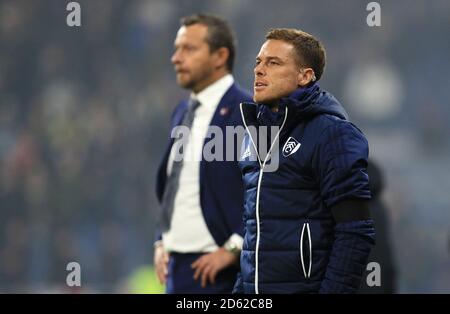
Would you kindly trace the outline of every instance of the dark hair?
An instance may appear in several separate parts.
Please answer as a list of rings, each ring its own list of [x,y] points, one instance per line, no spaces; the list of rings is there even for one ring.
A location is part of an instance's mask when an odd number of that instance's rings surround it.
[[[326,55],[325,50],[321,42],[311,35],[301,30],[285,28],[276,28],[269,31],[266,36],[266,40],[272,39],[275,40],[281,40],[293,45],[296,52],[299,64],[303,66],[311,67],[314,71],[316,81],[320,79],[324,71],[326,60]]]
[[[233,68],[236,47],[236,43],[234,34],[228,23],[222,18],[218,16],[211,14],[195,14],[181,18],[180,23],[181,26],[188,26],[196,24],[201,24],[207,26],[208,30],[206,41],[209,46],[211,52],[213,52],[220,48],[224,47],[229,50],[229,56],[226,64],[229,71],[232,72]]]

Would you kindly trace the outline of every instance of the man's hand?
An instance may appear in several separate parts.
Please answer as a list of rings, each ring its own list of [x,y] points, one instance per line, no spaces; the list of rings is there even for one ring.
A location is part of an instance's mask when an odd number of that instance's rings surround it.
[[[203,255],[194,262],[191,266],[195,271],[194,275],[194,279],[197,280],[201,277],[201,287],[205,288],[208,280],[213,284],[215,284],[215,280],[218,273],[222,270],[230,266],[238,261],[238,256],[228,251],[223,248],[220,248],[214,252],[207,254]]]
[[[168,271],[169,253],[165,251],[163,245],[161,244],[156,246],[155,245],[154,256],[154,263],[157,276],[161,284],[165,284],[166,283]]]

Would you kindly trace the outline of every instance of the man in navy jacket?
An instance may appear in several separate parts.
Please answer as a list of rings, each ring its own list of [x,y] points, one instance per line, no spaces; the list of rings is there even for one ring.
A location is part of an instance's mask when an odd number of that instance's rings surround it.
[[[239,163],[244,181],[244,220],[245,236],[240,260],[241,270],[234,289],[234,293],[354,293],[358,289],[374,239],[374,229],[368,208],[370,196],[369,183],[367,172],[368,144],[362,132],[347,119],[347,115],[343,108],[333,96],[319,87],[316,82],[321,78],[325,64],[325,50],[319,41],[309,34],[296,29],[273,29],[268,34],[256,59],[254,89],[254,103],[241,103],[241,113],[248,132],[243,142],[242,155]],[[268,151],[261,149],[261,143],[267,143]],[[273,129],[263,132],[263,126]]]
[[[187,144],[181,167],[176,167],[177,146],[171,136],[158,172],[157,183],[157,195],[161,205],[161,221],[167,224],[159,223],[154,259],[157,275],[161,282],[166,284],[166,292],[171,293],[231,293],[238,270],[238,257],[243,241],[243,226],[242,222],[243,206],[243,185],[235,154],[228,162],[226,157],[236,153],[236,147],[229,147],[224,143],[234,140],[227,138],[226,127],[242,126],[239,104],[243,101],[247,101],[252,98],[236,84],[231,74],[235,51],[234,38],[231,30],[225,21],[213,15],[194,15],[183,18],[175,42],[175,49],[172,59],[177,76],[177,82],[182,87],[192,91],[190,100],[183,101],[176,107],[171,119],[171,130],[184,123],[191,124]],[[208,131],[209,125],[218,128],[223,136],[223,154],[216,160],[204,158],[204,149],[212,138]],[[189,106],[196,102],[192,121],[186,122],[185,116],[191,116]],[[234,152],[226,152],[228,147]]]

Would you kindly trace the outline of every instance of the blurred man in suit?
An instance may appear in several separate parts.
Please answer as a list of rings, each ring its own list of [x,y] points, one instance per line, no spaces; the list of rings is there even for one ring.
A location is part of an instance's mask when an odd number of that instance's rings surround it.
[[[226,137],[225,127],[242,125],[239,107],[240,103],[251,99],[250,95],[238,86],[231,75],[235,54],[235,41],[232,31],[226,21],[216,16],[209,15],[195,15],[183,18],[174,45],[175,50],[171,60],[175,68],[177,81],[180,86],[191,91],[190,98],[181,102],[174,110],[171,121],[172,130],[178,126],[184,126],[191,130],[182,152],[190,152],[194,158],[177,158],[178,147],[175,140],[171,137],[158,172],[157,183],[157,195],[161,205],[161,213],[154,256],[154,261],[158,277],[162,283],[166,283],[166,293],[231,293],[238,269],[238,256],[242,247],[243,237],[242,213],[243,203],[243,188],[240,172],[236,161],[205,160],[202,152],[209,139],[207,135],[209,126],[214,126],[223,131],[223,144],[232,139]],[[223,151],[225,157],[228,146],[224,145]]]

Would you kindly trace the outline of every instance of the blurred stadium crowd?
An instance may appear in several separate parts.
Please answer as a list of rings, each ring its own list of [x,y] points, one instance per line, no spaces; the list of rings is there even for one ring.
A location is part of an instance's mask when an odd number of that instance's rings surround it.
[[[79,1],[82,9],[82,27],[73,29],[66,25],[66,0],[0,0],[0,292],[40,292],[65,291],[66,264],[75,261],[81,263],[83,290],[95,292],[127,292],[126,280],[136,268],[151,263],[154,219],[157,206],[154,190],[155,172],[166,143],[168,122],[172,109],[186,93],[176,86],[170,58],[174,38],[180,16],[200,11],[217,13],[228,19],[236,31],[239,42],[235,77],[245,88],[251,88],[254,58],[268,28],[281,26],[302,28],[320,37],[328,51],[328,64],[321,85],[336,95],[368,137],[372,156],[383,167],[388,184],[385,197],[390,209],[392,243],[398,267],[399,292],[450,292],[450,164],[449,83],[450,71],[448,30],[450,26],[450,2],[442,0],[429,2],[417,1],[412,6],[405,0],[389,3],[381,0],[382,28],[369,28],[365,22],[367,13],[364,1],[245,1],[222,0],[218,1],[110,0]]]

